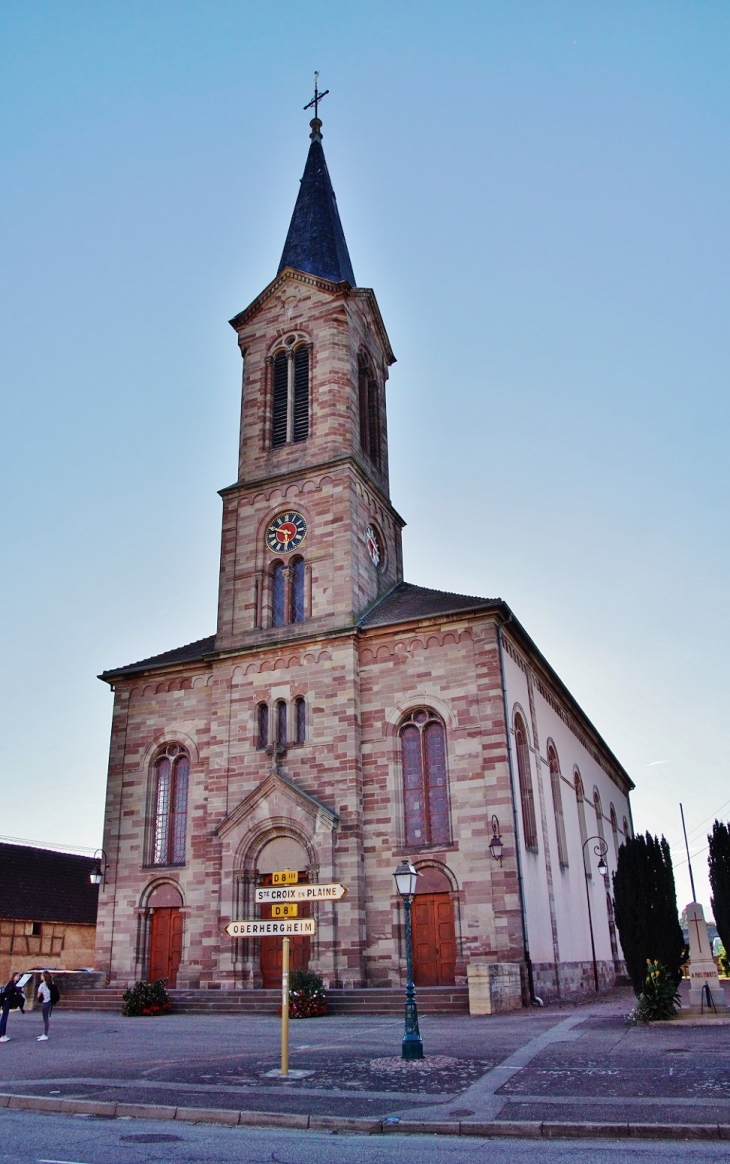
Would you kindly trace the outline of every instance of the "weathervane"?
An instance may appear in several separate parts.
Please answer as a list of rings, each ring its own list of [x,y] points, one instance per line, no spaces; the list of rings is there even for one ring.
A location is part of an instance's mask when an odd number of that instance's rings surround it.
[[[329,90],[320,93],[318,89],[318,84],[319,72],[315,70],[314,77],[314,97],[308,104],[303,107],[305,111],[313,107],[314,107],[314,118],[318,121],[318,104],[329,92]]]

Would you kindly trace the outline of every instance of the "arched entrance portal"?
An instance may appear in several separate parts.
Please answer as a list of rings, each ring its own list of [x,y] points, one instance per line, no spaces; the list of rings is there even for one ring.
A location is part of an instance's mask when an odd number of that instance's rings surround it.
[[[257,859],[257,882],[261,885],[271,884],[271,875],[276,871],[290,869],[299,872],[299,883],[308,881],[308,870],[309,858],[303,846],[292,837],[276,837],[263,847]],[[260,968],[263,989],[278,989],[281,985],[282,961],[282,938],[260,938]],[[307,970],[309,965],[311,941],[309,937],[293,936],[290,940],[290,970]],[[309,904],[299,903],[298,917],[310,916]],[[271,905],[261,904],[261,918],[271,917]]]
[[[178,890],[169,883],[160,886],[153,891],[148,903],[150,914],[150,955],[149,980],[165,979],[168,987],[175,988],[182,954],[183,930],[182,898]]]
[[[427,867],[419,871],[416,892],[411,909],[414,980],[417,986],[449,986],[455,984],[456,945],[453,903],[451,896],[451,886],[445,874],[435,867]]]

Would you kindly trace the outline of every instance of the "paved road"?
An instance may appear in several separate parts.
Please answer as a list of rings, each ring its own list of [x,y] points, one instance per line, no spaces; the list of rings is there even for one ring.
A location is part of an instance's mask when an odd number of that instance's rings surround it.
[[[279,1023],[271,1016],[175,1015],[158,1019],[127,1019],[111,1014],[72,1012],[59,1007],[52,1017],[50,1041],[37,1043],[38,1015],[11,1016],[9,1042],[0,1046],[0,1093],[21,1095],[299,1115],[434,1121],[584,1122],[727,1125],[730,1129],[730,1026],[726,1022],[696,1026],[683,1021],[632,1028],[624,1019],[633,1001],[630,994],[617,993],[581,1006],[563,1006],[490,1017],[424,1017],[421,1024],[427,1056],[423,1064],[404,1064],[399,1057],[402,1028],[399,1020],[381,1016],[337,1017],[293,1022],[290,1065],[303,1074],[283,1080],[271,1075],[279,1063]]]
[[[300,1164],[386,1164],[391,1160],[400,1164],[696,1164],[730,1162],[730,1143],[610,1142],[604,1140],[543,1142],[470,1139],[466,1141],[435,1136],[389,1137],[335,1136],[306,1132],[294,1133],[281,1130],[232,1129],[198,1125],[183,1128],[154,1121],[112,1121],[5,1111],[0,1114],[0,1164],[151,1164],[152,1160],[161,1164]]]

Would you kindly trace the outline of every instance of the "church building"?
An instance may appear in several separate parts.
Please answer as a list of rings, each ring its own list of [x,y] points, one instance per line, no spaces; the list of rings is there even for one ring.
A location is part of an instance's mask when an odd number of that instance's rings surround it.
[[[401,519],[390,498],[386,382],[395,358],[373,290],[357,285],[323,151],[320,118],[314,115],[306,164],[277,275],[252,303],[231,320],[244,361],[237,479],[221,491],[223,508],[217,629],[210,637],[104,673],[114,704],[103,844],[108,863],[99,898],[96,964],[113,987],[163,976],[171,988],[253,990],[280,985],[280,939],[228,937],[228,922],[270,916],[254,895],[280,869],[294,869],[302,882],[343,883],[345,900],[301,906],[317,919],[316,934],[292,939],[292,965],[321,973],[327,987],[402,987],[405,970],[403,910],[392,872],[405,857],[420,873],[412,911],[415,984],[434,987],[466,984],[469,965],[505,962],[519,968],[525,1002],[533,993],[548,999],[612,983],[623,970],[600,853],[613,872],[619,845],[631,833],[630,777],[504,601],[432,590],[403,580]]]

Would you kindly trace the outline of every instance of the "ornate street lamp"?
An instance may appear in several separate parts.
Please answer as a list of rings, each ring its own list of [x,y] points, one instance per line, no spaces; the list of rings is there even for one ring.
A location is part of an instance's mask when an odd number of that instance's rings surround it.
[[[583,860],[590,933],[595,991],[599,992],[599,985],[592,916],[589,883],[589,875],[586,860],[586,846],[592,841],[596,841],[593,852],[599,859],[597,866],[598,871],[605,880],[608,875],[608,867],[605,860],[608,849],[608,844],[602,837],[595,835],[586,839],[583,845]]]
[[[413,978],[411,919],[410,914],[412,901],[416,887],[417,871],[407,860],[403,860],[394,872],[395,883],[403,901],[405,913],[405,936],[407,972],[404,1033],[402,1043],[402,1058],[406,1060],[423,1060],[423,1044],[420,1036]]]
[[[93,859],[96,861],[96,866],[89,875],[89,880],[92,885],[99,885],[105,882],[108,863],[106,853],[102,848],[95,851]]]
[[[499,821],[496,815],[492,815],[491,824],[493,834],[489,842],[489,849],[491,856],[501,864],[502,862],[503,844],[500,833]]]

